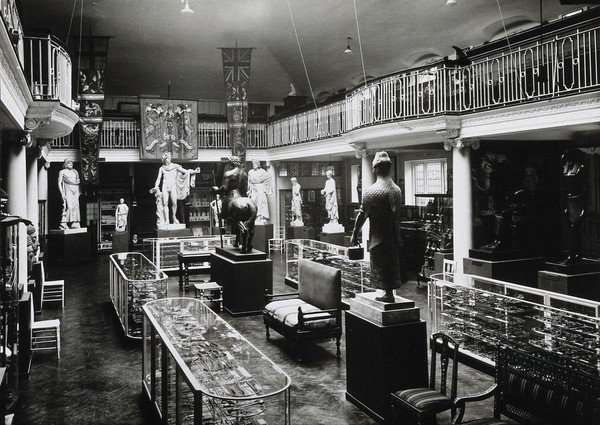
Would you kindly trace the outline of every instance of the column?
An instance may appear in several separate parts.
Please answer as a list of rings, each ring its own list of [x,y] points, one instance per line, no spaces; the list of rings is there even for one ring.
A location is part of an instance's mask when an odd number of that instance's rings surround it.
[[[276,164],[266,161],[266,169],[271,179],[271,183],[272,193],[267,195],[267,198],[269,206],[270,222],[275,226],[285,226],[285,223],[281,223],[282,219],[279,215],[279,196],[277,188],[277,168]]]
[[[26,151],[26,144],[31,139],[21,140],[14,135],[12,131],[2,136],[5,137],[8,145],[7,172],[7,177],[6,190],[9,196],[7,204],[7,212],[12,215],[24,217],[27,218],[27,188],[23,186],[23,182],[27,182]],[[19,223],[19,230],[18,255],[19,260],[18,269],[18,282],[26,284],[27,280],[27,234],[25,224]]]
[[[375,177],[372,168],[372,163],[373,157],[365,148],[360,150],[361,159],[361,183],[362,193],[364,194],[365,189],[372,185],[375,181]],[[361,239],[363,242],[364,255],[365,259],[369,260],[369,253],[367,249],[370,227],[370,219],[367,219],[364,224],[362,228],[362,232]]]
[[[472,188],[472,181],[470,157],[471,149],[465,142],[457,142],[452,144],[453,154],[453,179],[452,183],[453,191],[453,245],[454,259],[456,262],[456,273],[463,273],[463,259],[469,256],[469,251],[473,246],[473,211]]]
[[[36,149],[28,150],[26,157],[27,177],[27,214],[24,216],[31,220],[39,233],[39,218],[38,201],[39,197],[38,178],[38,159],[36,153],[35,154]]]

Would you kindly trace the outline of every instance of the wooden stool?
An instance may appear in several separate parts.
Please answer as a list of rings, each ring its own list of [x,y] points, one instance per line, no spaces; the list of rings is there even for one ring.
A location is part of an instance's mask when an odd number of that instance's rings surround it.
[[[222,287],[215,282],[206,282],[202,283],[194,283],[195,298],[200,298],[201,300],[213,302],[218,303],[219,311],[223,311],[223,292]]]

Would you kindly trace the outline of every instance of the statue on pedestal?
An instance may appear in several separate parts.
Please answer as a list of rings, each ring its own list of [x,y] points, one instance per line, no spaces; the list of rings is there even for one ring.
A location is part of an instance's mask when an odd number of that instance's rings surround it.
[[[58,175],[58,186],[63,202],[63,208],[60,225],[60,229],[66,230],[70,228],[75,229],[80,228],[80,208],[79,204],[80,190],[80,179],[78,171],[73,168],[73,161],[68,158],[64,160],[63,168]]]
[[[271,195],[273,192],[272,190],[271,177],[266,170],[260,168],[260,161],[256,159],[252,159],[253,169],[248,172],[248,194],[257,207],[257,213],[256,224],[265,224],[270,217],[268,200],[267,195]]]
[[[172,154],[168,152],[163,155],[163,164],[159,170],[154,189],[154,195],[159,191],[162,195],[162,211],[156,213],[161,215],[160,220],[162,224],[167,225],[170,223],[179,224],[179,220],[176,218],[177,206],[177,201],[185,199],[189,194],[191,184],[190,180],[190,176],[200,173],[200,168],[187,170],[178,164],[172,163]],[[169,203],[172,205],[169,211]],[[161,180],[162,182],[162,191],[161,188]]]
[[[351,238],[351,244],[355,246],[359,245],[359,232],[368,217],[370,221],[369,245],[371,269],[371,283],[377,288],[384,290],[384,295],[375,299],[384,302],[395,302],[394,290],[401,287],[400,260],[400,252],[402,245],[400,230],[401,225],[400,208],[402,204],[402,191],[394,182],[391,176],[391,161],[386,151],[376,152],[372,167],[377,179],[375,183],[363,191],[363,201],[356,219]]]
[[[292,177],[290,180],[292,184],[292,197],[291,206],[292,220],[290,224],[291,226],[300,227],[304,226],[301,210],[302,206],[301,185],[297,181],[297,177]]]
[[[128,214],[129,208],[124,202],[124,198],[121,198],[115,212],[115,216],[116,220],[115,229],[117,231],[125,231],[127,226],[128,218]]]

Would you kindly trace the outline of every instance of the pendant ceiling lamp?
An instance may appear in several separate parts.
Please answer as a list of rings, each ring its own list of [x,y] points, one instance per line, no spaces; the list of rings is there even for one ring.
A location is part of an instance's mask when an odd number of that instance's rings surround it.
[[[195,12],[190,8],[189,4],[189,0],[180,0],[183,1],[181,2],[185,4],[183,9],[181,11],[182,14],[192,14]]]
[[[351,54],[352,52],[352,50],[350,46],[350,42],[352,39],[352,38],[348,36],[347,39],[347,47],[344,52],[346,54]]]
[[[446,5],[447,6],[455,6],[457,4],[456,0],[447,0]]]

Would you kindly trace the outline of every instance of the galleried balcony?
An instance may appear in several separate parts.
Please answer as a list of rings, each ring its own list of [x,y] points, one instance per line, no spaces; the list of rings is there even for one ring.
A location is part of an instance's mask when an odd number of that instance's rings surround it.
[[[25,74],[33,99],[33,103],[29,105],[25,120],[25,130],[32,131],[37,140],[51,140],[70,134],[74,126],[79,119],[74,107],[72,92],[73,75],[71,58],[60,42],[51,35],[45,36],[27,36],[23,38],[24,49],[23,65]]]

